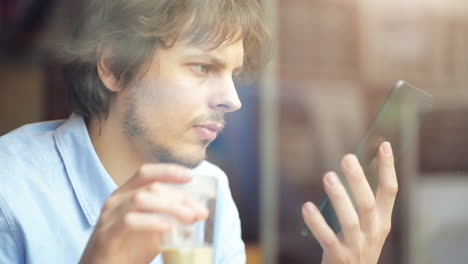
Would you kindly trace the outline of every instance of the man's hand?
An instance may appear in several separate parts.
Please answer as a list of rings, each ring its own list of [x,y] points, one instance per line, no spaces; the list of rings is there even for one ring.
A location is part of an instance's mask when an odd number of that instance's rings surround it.
[[[376,264],[378,260],[385,240],[391,229],[391,216],[398,188],[391,145],[387,142],[381,145],[378,154],[379,184],[375,197],[363,172],[362,168],[354,155],[347,155],[343,160],[342,165],[344,173],[354,195],[356,204],[356,211],[351,200],[336,174],[332,172],[326,174],[324,178],[325,189],[333,205],[342,229],[341,233],[337,236],[327,224],[317,208],[310,202],[304,204],[302,211],[305,222],[323,249],[323,258],[322,263],[334,263]]]
[[[191,171],[176,165],[151,164],[142,166],[131,179],[112,194],[103,207],[99,220],[88,243],[80,263],[84,264],[99,263],[148,263],[159,253],[161,236],[170,230],[171,225],[168,221],[168,216],[186,224],[193,223],[199,220],[206,219],[208,215],[207,209],[203,207],[182,193],[162,184],[167,183],[180,184],[187,183],[191,178]]]

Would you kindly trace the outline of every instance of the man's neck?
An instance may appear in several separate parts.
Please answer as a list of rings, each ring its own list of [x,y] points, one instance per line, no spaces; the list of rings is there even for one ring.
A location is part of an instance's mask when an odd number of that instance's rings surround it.
[[[106,170],[118,186],[119,186],[126,182],[144,162],[135,148],[131,143],[129,138],[125,134],[117,119],[112,119],[109,115],[109,118],[100,120],[96,118],[91,119],[87,124],[88,131],[93,145],[98,157]]]

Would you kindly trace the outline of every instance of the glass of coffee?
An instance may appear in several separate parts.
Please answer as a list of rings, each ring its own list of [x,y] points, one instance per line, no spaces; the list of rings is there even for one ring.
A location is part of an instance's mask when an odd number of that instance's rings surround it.
[[[217,189],[217,179],[211,176],[196,174],[188,184],[173,186],[207,207],[209,211],[209,215],[207,219],[191,225],[183,224],[175,221],[172,229],[162,240],[161,252],[164,264],[213,264],[213,239]]]

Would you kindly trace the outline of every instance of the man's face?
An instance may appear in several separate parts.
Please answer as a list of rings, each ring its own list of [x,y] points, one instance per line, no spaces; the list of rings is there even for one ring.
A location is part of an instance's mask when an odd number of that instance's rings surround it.
[[[145,75],[123,93],[125,99],[124,128],[126,135],[148,161],[153,162],[175,162],[193,168],[205,158],[206,148],[216,137],[224,126],[224,114],[238,110],[241,106],[234,84],[233,78],[241,69],[243,61],[243,45],[241,40],[229,45],[224,44],[215,49],[208,49],[203,46],[195,46],[184,41],[175,42],[170,48],[157,50]]]

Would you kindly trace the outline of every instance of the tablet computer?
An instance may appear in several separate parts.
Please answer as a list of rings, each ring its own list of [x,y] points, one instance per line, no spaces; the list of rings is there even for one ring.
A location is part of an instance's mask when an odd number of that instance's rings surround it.
[[[401,143],[401,129],[406,116],[409,113],[417,113],[417,118],[415,118],[413,125],[419,127],[425,115],[432,109],[433,101],[433,96],[411,85],[404,81],[398,81],[379,110],[376,116],[358,145],[354,153],[360,162],[369,183],[375,194],[378,182],[377,160],[376,156],[379,146],[386,141],[391,142],[396,163],[398,162],[400,154],[405,150]],[[329,198],[325,195],[318,207],[330,227],[338,234],[341,230],[340,225]],[[353,196],[343,172],[337,172],[340,179],[350,195],[351,199],[354,200]],[[306,227],[300,232],[304,236],[309,236],[312,232]]]

